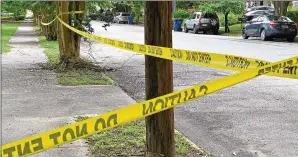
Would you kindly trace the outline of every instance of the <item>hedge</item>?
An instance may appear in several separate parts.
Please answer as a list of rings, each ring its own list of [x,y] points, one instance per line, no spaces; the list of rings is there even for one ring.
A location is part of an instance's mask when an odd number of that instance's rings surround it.
[[[231,13],[228,15],[228,25],[232,25],[240,23],[242,23],[238,20],[239,16],[238,15]],[[220,26],[224,26],[225,24],[225,19],[223,14],[220,14],[218,15]]]
[[[292,10],[287,12],[287,16],[292,20],[297,23],[298,23],[298,10],[296,9],[297,10]]]
[[[173,18],[178,19],[184,19],[189,17],[190,16],[189,12],[188,12],[185,10],[178,10],[173,13]]]

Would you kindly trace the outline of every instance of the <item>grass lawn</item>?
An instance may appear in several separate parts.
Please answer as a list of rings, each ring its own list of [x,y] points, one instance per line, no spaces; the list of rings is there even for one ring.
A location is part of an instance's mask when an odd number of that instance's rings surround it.
[[[2,49],[1,53],[3,54],[4,53],[10,52],[11,48],[8,44],[8,43],[11,38],[16,32],[20,24],[16,23],[2,23],[1,26],[2,30],[1,31],[1,43]]]
[[[41,48],[45,48],[44,52],[48,58],[49,61],[47,67],[48,68],[56,71],[57,77],[57,83],[61,85],[109,85],[113,84],[113,81],[103,73],[95,68],[92,64],[87,61],[82,62],[78,67],[76,64],[76,68],[64,68],[63,65],[59,64],[59,48],[58,41],[47,41],[45,37],[40,35],[39,39]],[[35,26],[35,30],[36,34],[38,32],[38,28],[36,27]]]
[[[98,157],[105,156],[123,156],[127,157],[134,156],[144,156],[145,152],[146,132],[145,124],[145,120],[137,120],[139,121],[132,122],[128,124],[120,126],[116,128],[93,135],[86,138],[91,148],[92,156]],[[209,157],[213,156],[202,150],[197,150],[191,147],[188,141],[180,133],[176,132],[175,134],[176,148],[176,157]],[[77,117],[77,121],[81,121],[89,117]]]
[[[229,26],[230,30],[230,33],[225,33],[224,31],[224,27],[222,27],[219,29],[219,33],[222,35],[229,36],[241,36],[241,32],[242,28],[241,29],[241,24],[237,24]],[[242,25],[243,27],[243,24]]]

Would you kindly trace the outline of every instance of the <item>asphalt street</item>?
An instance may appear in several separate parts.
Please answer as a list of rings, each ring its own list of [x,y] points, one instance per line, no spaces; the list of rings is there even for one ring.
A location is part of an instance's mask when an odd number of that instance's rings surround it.
[[[265,76],[261,76],[252,80],[245,82],[175,108],[175,128],[196,144],[212,153],[216,156],[221,156],[228,157],[232,156],[247,157],[253,156],[280,157],[289,157],[298,156],[298,115],[298,80]],[[245,40],[238,37],[229,37],[178,32],[173,32],[173,47],[192,50],[238,55],[272,61],[276,61],[298,55],[298,43],[276,42],[263,42],[256,38],[254,39]],[[85,42],[82,47],[82,55],[87,56],[96,61],[102,67],[115,69],[108,74],[128,93],[136,99],[140,100],[144,99],[144,85],[145,81],[144,62],[144,56],[97,43],[92,41],[92,49],[88,51],[88,46]],[[202,83],[229,75],[235,72],[203,67],[174,62],[174,82],[175,90],[182,89],[193,85]],[[93,21],[92,24],[96,35],[129,41],[139,43],[144,43],[144,28],[139,26],[117,25],[111,25],[106,32],[102,27],[102,22]]]

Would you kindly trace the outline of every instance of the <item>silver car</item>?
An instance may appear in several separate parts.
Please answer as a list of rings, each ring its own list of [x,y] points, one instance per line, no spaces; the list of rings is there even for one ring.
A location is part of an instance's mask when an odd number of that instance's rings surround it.
[[[129,19],[128,21],[128,17],[130,16],[130,13],[120,12],[116,13],[116,14],[114,18],[114,22],[117,23],[128,23]]]

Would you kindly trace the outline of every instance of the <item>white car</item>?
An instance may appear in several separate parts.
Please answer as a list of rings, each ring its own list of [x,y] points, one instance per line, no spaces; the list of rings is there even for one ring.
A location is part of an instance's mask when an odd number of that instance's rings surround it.
[[[114,22],[117,23],[128,23],[129,21],[128,17],[132,15],[129,14],[131,13],[120,12],[116,13],[116,14],[114,18]]]

